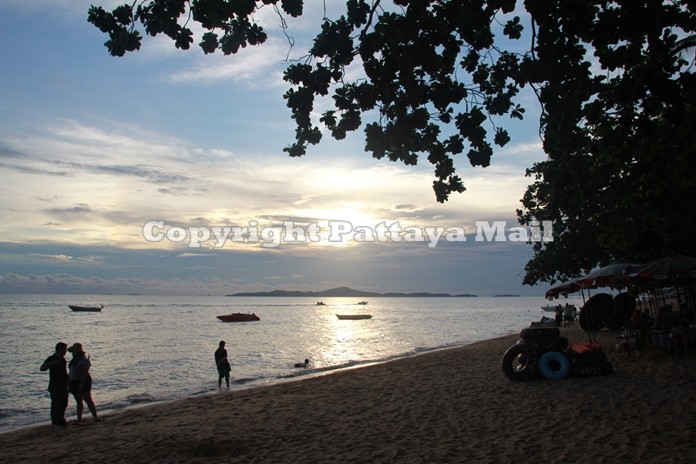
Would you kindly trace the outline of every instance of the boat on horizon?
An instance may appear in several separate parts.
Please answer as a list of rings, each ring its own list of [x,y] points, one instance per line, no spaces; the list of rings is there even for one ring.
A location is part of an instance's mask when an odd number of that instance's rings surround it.
[[[79,306],[77,305],[69,305],[69,307],[72,311],[81,312],[100,312],[103,308],[103,304],[98,307]]]
[[[341,320],[353,320],[368,319],[372,318],[372,315],[366,314],[336,314],[336,317]]]
[[[356,304],[360,305],[366,305],[369,303],[366,301],[361,301]]]
[[[258,321],[261,319],[254,313],[250,314],[246,313],[233,313],[226,315],[221,315],[215,316],[220,320],[224,322],[239,322],[254,321]]]

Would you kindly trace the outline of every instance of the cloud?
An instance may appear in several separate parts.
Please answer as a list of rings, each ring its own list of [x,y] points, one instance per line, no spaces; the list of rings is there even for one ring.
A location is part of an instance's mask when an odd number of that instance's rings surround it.
[[[182,174],[167,172],[162,169],[149,166],[139,165],[135,166],[121,165],[92,165],[84,163],[69,163],[61,161],[52,161],[57,165],[68,168],[74,172],[82,171],[87,174],[102,174],[114,176],[120,176],[143,179],[147,182],[158,184],[163,183],[184,183],[192,180],[187,176]]]
[[[62,261],[66,262],[72,260],[73,258],[72,256],[64,255],[59,255],[37,254],[33,254],[30,256],[34,256],[40,258],[44,258],[54,260]]]
[[[17,151],[11,146],[1,141],[0,142],[0,157],[7,158],[16,158],[22,156],[21,152]]]
[[[182,253],[177,256],[180,258],[192,258],[209,257],[213,257],[216,255],[211,253],[211,254],[191,253]]]
[[[56,120],[28,139],[14,138],[15,151],[32,154],[24,158],[27,168],[20,177],[10,177],[4,188],[15,192],[13,206],[23,214],[8,218],[5,225],[9,230],[31,222],[55,226],[24,231],[27,239],[48,238],[47,231],[60,224],[66,240],[71,231],[84,231],[81,240],[93,243],[109,242],[139,248],[146,245],[140,236],[142,225],[150,220],[161,219],[185,225],[244,225],[255,219],[263,226],[292,220],[307,224],[315,221],[344,220],[371,227],[382,221],[401,221],[406,225],[437,225],[473,227],[474,220],[513,219],[515,204],[522,195],[526,184],[522,169],[500,163],[485,169],[469,168],[462,172],[468,191],[461,195],[453,195],[447,204],[436,204],[432,190],[432,174],[427,170],[340,155],[328,159],[309,157],[297,159],[276,155],[253,155],[212,147],[197,147],[185,140],[120,124],[88,125],[76,120]],[[47,181],[44,175],[50,165],[62,168],[66,174]],[[532,148],[518,147],[521,152]],[[30,191],[30,197],[19,192]]]
[[[47,213],[51,214],[67,216],[76,216],[87,215],[91,215],[95,212],[86,204],[80,204],[74,206],[70,208],[51,208],[46,210]]]
[[[51,170],[11,163],[4,163],[0,162],[0,168],[3,168],[20,173],[27,174],[32,174],[53,176],[57,176],[62,177],[71,176],[70,172],[64,171],[53,171]]]
[[[265,89],[286,87],[288,85],[282,81],[282,73],[287,64],[282,62],[287,53],[288,45],[277,39],[269,38],[265,44],[240,49],[237,54],[226,56],[218,51],[211,55],[201,55],[196,58],[190,67],[184,70],[174,72],[162,77],[164,81],[172,83],[197,83],[208,84],[226,81],[245,85],[251,88],[261,88]]]

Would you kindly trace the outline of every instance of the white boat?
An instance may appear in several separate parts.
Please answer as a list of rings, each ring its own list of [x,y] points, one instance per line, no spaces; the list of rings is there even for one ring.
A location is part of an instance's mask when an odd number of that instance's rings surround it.
[[[557,305],[544,305],[546,306],[541,306],[541,308],[543,311],[550,312],[555,312]]]

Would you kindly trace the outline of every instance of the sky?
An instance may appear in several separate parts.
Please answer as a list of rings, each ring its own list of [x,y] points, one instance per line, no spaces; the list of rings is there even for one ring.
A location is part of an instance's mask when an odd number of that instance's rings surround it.
[[[439,292],[485,296],[499,294],[543,295],[547,288],[523,286],[524,266],[532,256],[532,247],[513,233],[521,197],[530,181],[524,170],[545,159],[538,133],[538,112],[532,96],[521,95],[528,112],[524,121],[505,124],[513,140],[504,148],[496,148],[490,167],[474,169],[463,156],[455,165],[468,190],[440,205],[432,189],[433,169],[424,156],[417,167],[372,158],[365,150],[361,130],[338,143],[328,135],[303,158],[290,158],[281,149],[293,142],[294,126],[282,95],[288,89],[281,77],[287,58],[302,58],[319,28],[324,2],[305,1],[306,17],[288,20],[288,32],[296,42],[291,49],[273,10],[265,7],[254,17],[266,28],[269,38],[263,46],[244,49],[237,55],[204,55],[196,44],[188,51],[177,50],[169,39],[146,37],[139,52],[111,58],[103,44],[108,38],[85,20],[91,3],[109,10],[122,2],[110,0],[3,0],[0,4],[0,292],[217,295],[278,289],[316,291],[342,286],[373,292]],[[326,16],[340,16],[339,2],[330,2]],[[220,246],[214,233],[230,233]],[[484,227],[492,227],[503,240],[496,240]],[[292,232],[282,244],[277,239],[285,230]],[[436,242],[428,234],[443,233]]]

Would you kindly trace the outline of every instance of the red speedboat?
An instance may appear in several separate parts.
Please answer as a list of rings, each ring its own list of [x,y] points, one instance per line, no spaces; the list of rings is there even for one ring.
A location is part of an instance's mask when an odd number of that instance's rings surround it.
[[[216,317],[223,322],[237,322],[254,321],[258,321],[261,319],[254,313],[250,314],[246,313],[234,313],[226,315],[220,315]]]

